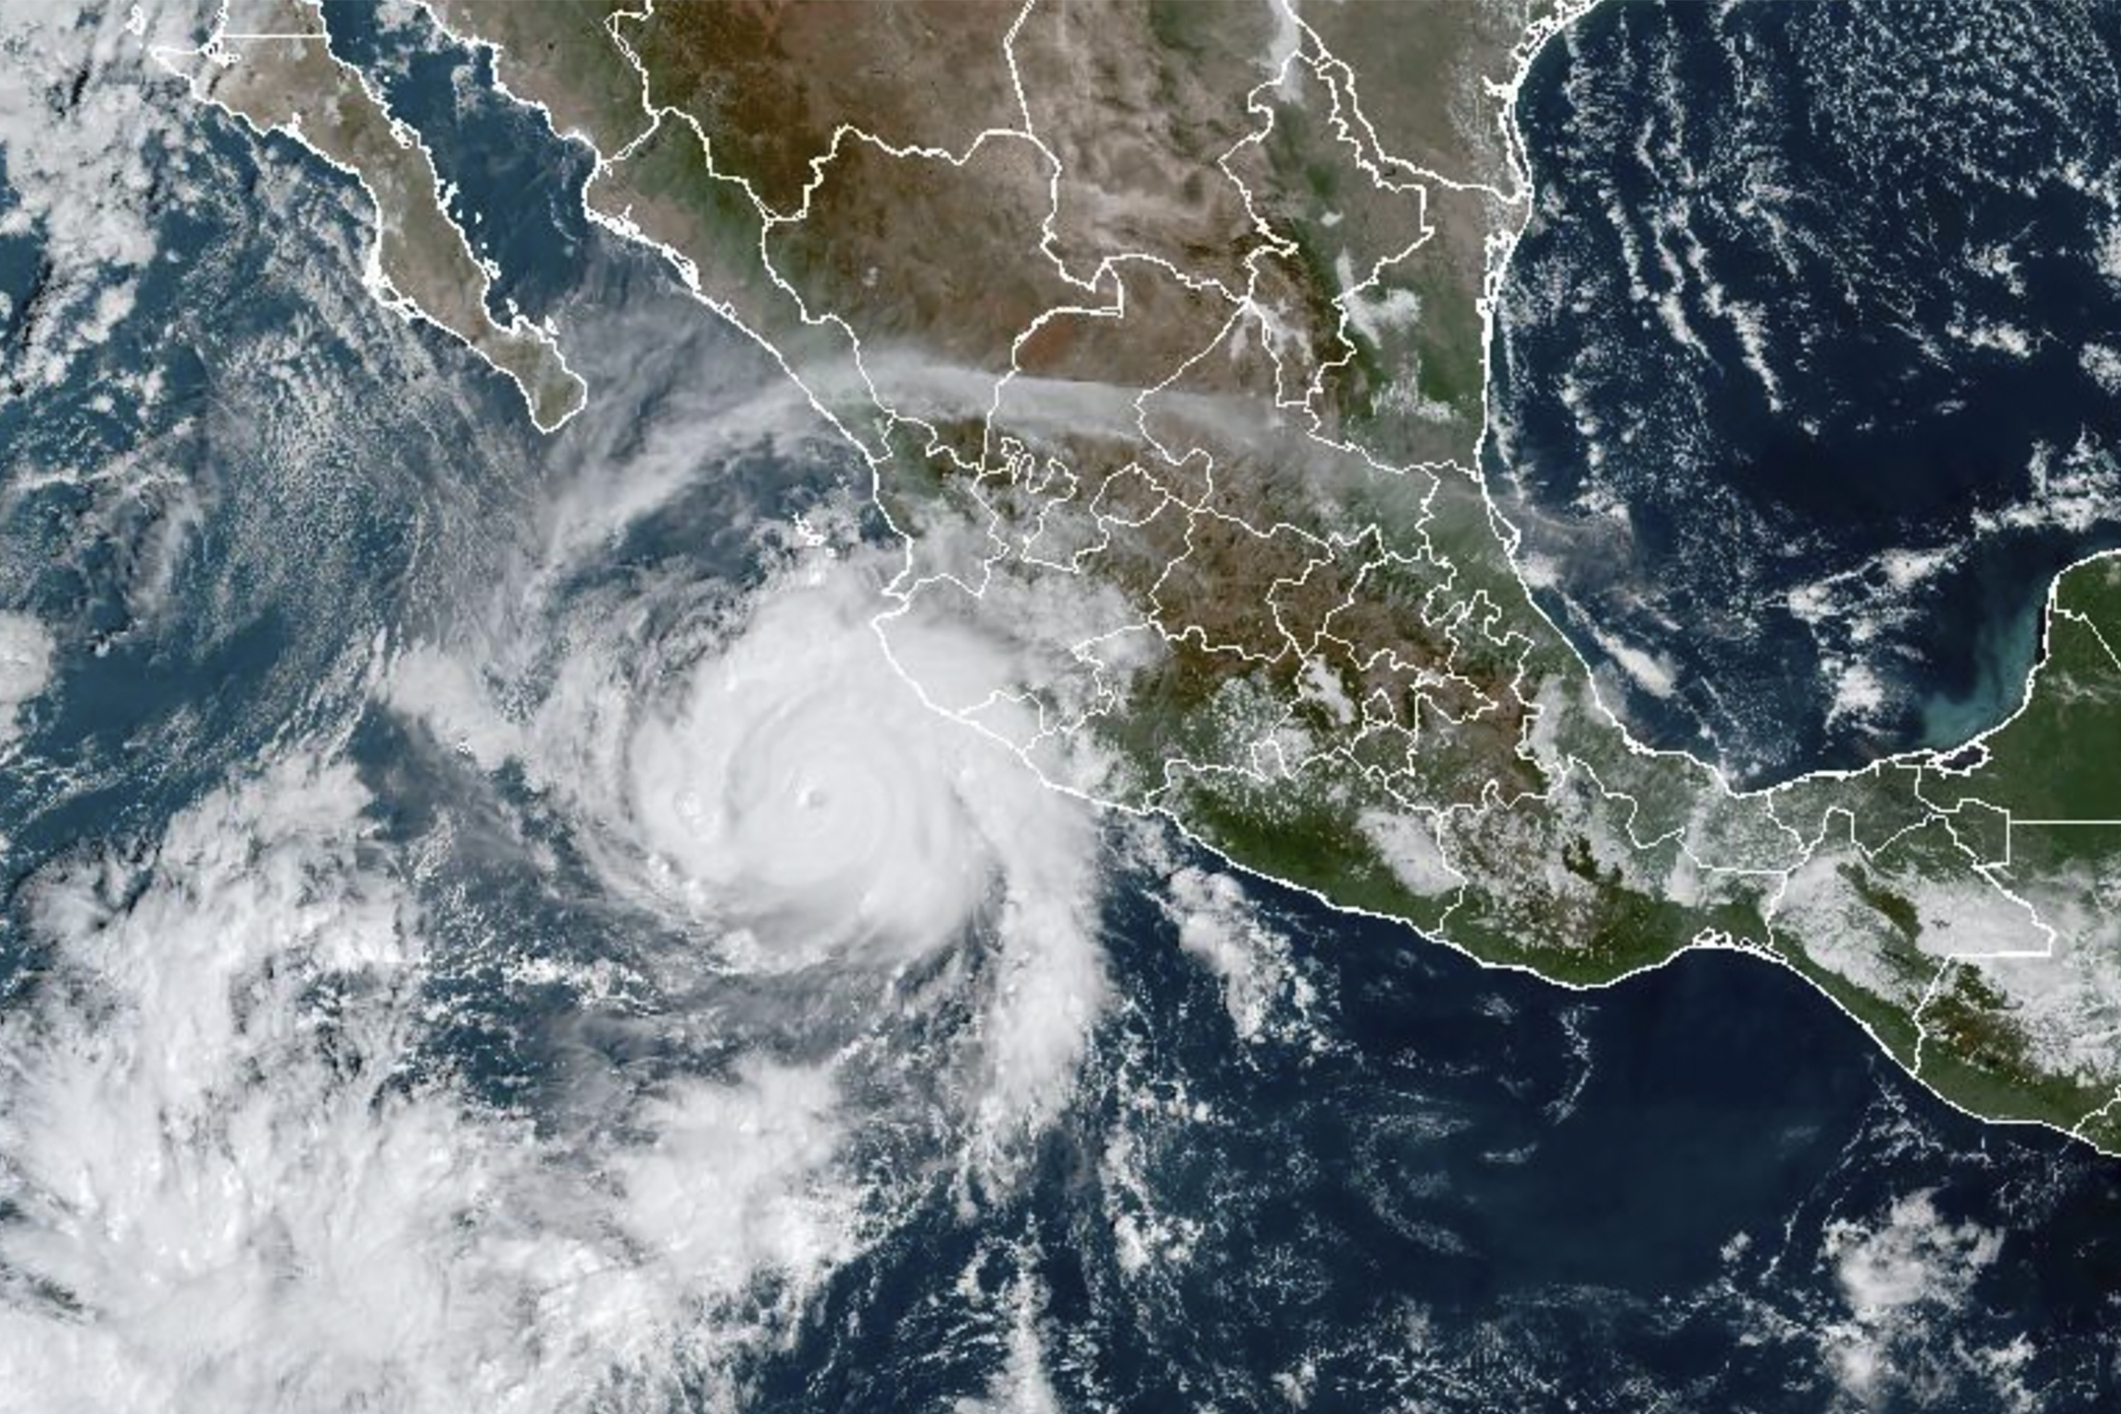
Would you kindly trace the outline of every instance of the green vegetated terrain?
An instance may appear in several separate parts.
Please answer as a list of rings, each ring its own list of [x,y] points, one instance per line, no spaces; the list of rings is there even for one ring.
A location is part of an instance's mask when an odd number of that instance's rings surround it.
[[[1234,6],[982,7],[761,5],[584,23],[461,0],[444,8],[461,26],[495,25],[504,79],[580,122],[604,157],[589,200],[686,260],[703,296],[746,322],[860,441],[918,571],[906,591],[1041,644],[1029,658],[1094,677],[1088,694],[1031,678],[1016,686],[1056,724],[1041,750],[1117,763],[1079,789],[1166,812],[1237,862],[1415,926],[1478,956],[1575,984],[1605,983],[1707,940],[1776,957],[1817,984],[1923,1080],[1978,1114],[2041,1120],[2111,1144],[2121,1013],[2121,830],[2088,822],[2121,819],[2121,560],[2091,560],[2058,582],[2027,709],[1969,753],[1913,757],[1742,796],[1698,760],[1639,749],[1602,706],[1591,671],[1534,605],[1480,482],[1488,289],[1529,206],[1502,134],[1500,87],[1556,17],[1503,1],[1430,10],[1416,54],[1392,6],[1330,7],[1268,76],[1259,56],[1278,30]],[[629,99],[611,55],[640,77],[641,117],[624,156],[603,148]],[[593,46],[579,93],[557,53]],[[945,113],[929,100],[939,83],[961,100]]]

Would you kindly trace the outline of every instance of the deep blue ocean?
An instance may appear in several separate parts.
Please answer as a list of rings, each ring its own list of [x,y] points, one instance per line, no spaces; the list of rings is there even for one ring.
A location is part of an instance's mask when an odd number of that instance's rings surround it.
[[[1497,332],[1489,474],[1530,555],[1549,569],[1541,601],[1595,662],[1613,662],[1594,629],[1663,659],[1677,688],[1648,688],[1615,670],[1618,703],[1642,735],[1719,761],[1752,783],[1966,737],[2014,709],[2035,649],[2036,614],[2051,576],[2083,554],[2121,542],[2121,486],[2113,474],[2121,398],[2110,355],[2121,324],[2121,112],[2115,102],[2121,19],[2111,7],[2068,3],[1658,4],[1602,4],[1538,57],[1516,104],[1535,191],[1532,219],[1510,263]]]
[[[1258,1031],[1239,1032],[1217,976],[1178,944],[1163,873],[1112,826],[1102,937],[1113,987],[1076,1090],[1017,1185],[971,1194],[937,1176],[828,1282],[797,1323],[747,1358],[750,1408],[795,1412],[967,1410],[1009,1360],[994,1312],[1029,1269],[1045,1379],[1064,1410],[1558,1411],[2113,1410],[2121,1395],[2121,1165],[2049,1131],[1977,1123],[1937,1101],[1804,983],[1754,957],[1708,952],[1594,994],[1483,968],[1398,926],[1349,916],[1259,879],[1243,889],[1281,947]],[[566,475],[620,460],[708,386],[765,385],[776,371],[655,263],[581,218],[586,159],[492,92],[488,68],[418,26],[379,29],[367,7],[328,6],[334,36],[430,145],[477,247],[505,270],[494,301],[557,323],[591,385],[591,410],[552,439],[534,434],[511,387],[437,330],[399,322],[358,286],[359,207],[345,178],[205,112],[194,199],[169,201],[158,234],[175,258],[81,382],[0,403],[0,590],[53,630],[58,667],[0,784],[10,930],[0,948],[0,1007],[23,1007],[45,983],[25,881],[91,848],[146,854],[174,815],[290,739],[342,739],[431,933],[421,1051],[480,1102],[543,1122],[594,1100],[561,1074],[714,1071],[746,1049],[796,1048],[803,1029],[720,1035],[669,998],[607,998],[511,965],[510,947],[592,963],[672,945],[599,892],[563,809],[529,780],[481,768],[370,703],[354,670],[371,641],[433,633]],[[2086,204],[2049,180],[2060,131],[2023,129],[2003,156],[1923,133],[1837,135],[1876,104],[1808,99],[1863,54],[1897,84],[1920,56],[1875,53],[1884,6],[1613,6],[1540,61],[1520,106],[1546,205],[1518,254],[1498,394],[1512,410],[1506,504],[1566,573],[1547,600],[1564,624],[1607,623],[1764,715],[1734,716],[1709,699],[1628,697],[1639,729],[1777,772],[1916,740],[1957,701],[1978,717],[2016,666],[2045,574],[2116,527],[1988,535],[1927,586],[1879,646],[1904,690],[1894,714],[1847,728],[1825,725],[1817,642],[1772,610],[1777,593],[1829,566],[1955,529],[1967,508],[2021,495],[2029,447],[2098,423],[2068,342],[2116,325],[2115,295],[2080,269]],[[558,598],[686,577],[734,594],[753,583],[752,527],[824,503],[857,474],[851,457],[702,454],[683,491],[629,526]],[[1707,354],[1694,369],[1605,287],[1648,269],[1580,209],[1594,191],[1652,210],[1683,186],[1724,296],[1797,311],[1768,334],[1781,411],[1687,285]],[[1635,534],[1618,578],[1575,555],[1582,441],[1547,395],[1566,370],[1594,391],[1605,424],[1638,429],[1604,470]],[[1782,262],[1748,227],[1719,163],[1771,165],[1806,221]],[[2010,315],[2046,339],[2032,358],[1924,360],[1918,346],[1945,321]],[[1950,265],[1970,242],[2010,240],[2029,292],[2007,310]],[[168,389],[144,423],[90,405],[112,369],[161,367]],[[2003,67],[1996,101],[2060,125]],[[1670,419],[1706,415],[1717,444],[1680,451]],[[0,246],[0,288],[35,279],[19,241]],[[1712,614],[1715,564],[1753,597]],[[1644,128],[1670,161],[1613,163]],[[1553,281],[1581,281],[1583,309],[1538,303]],[[1168,863],[1214,872],[1218,861],[1171,838]],[[464,827],[436,846],[433,820],[470,799]],[[0,1301],[48,1300],[0,1266]],[[1878,1282],[1911,1264],[1927,1282],[1878,1297]],[[1868,1385],[1848,1372],[1852,1348],[1882,1362]],[[2095,114],[2069,136],[2104,157]],[[868,1162],[918,1167],[883,1138]],[[1120,1234],[1162,1233],[1143,1262]]]

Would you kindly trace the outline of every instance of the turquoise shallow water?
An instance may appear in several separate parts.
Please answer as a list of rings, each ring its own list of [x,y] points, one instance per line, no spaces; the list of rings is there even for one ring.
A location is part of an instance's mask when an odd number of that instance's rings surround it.
[[[2033,650],[2033,617],[2054,574],[2080,556],[2121,542],[2121,402],[2097,369],[2121,302],[2105,253],[2121,144],[2112,70],[2121,32],[2104,6],[1999,4],[1603,5],[1539,56],[1516,106],[1539,195],[1499,303],[1489,472],[1531,555],[1552,570],[1542,600],[1591,661],[1614,666],[1594,629],[1661,660],[1682,686],[1663,696],[1615,671],[1615,689],[1640,733],[1719,762],[1753,784],[1966,737],[2011,709]]]

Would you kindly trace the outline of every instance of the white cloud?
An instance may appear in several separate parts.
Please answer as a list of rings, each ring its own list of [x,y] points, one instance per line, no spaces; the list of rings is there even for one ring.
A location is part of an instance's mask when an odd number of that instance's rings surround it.
[[[1013,1317],[1008,1337],[1004,1367],[997,1372],[983,1398],[957,1400],[953,1414],[1059,1414],[1062,1407],[1046,1371],[1046,1357],[1038,1326],[1039,1308],[1045,1296],[1041,1285],[1027,1274],[1020,1274],[1008,1294]]]
[[[149,204],[158,160],[184,143],[183,129],[158,91],[159,75],[145,63],[148,44],[184,36],[196,20],[194,5],[147,5],[136,24],[132,6],[115,4],[76,11],[33,0],[5,0],[0,5],[0,155],[16,205],[0,217],[0,235],[37,235],[51,266],[20,368],[32,380],[49,385],[65,379],[78,355],[106,339],[133,308],[140,271],[158,254]]]
[[[833,576],[767,596],[744,634],[696,667],[680,701],[643,719],[629,743],[630,790],[642,839],[689,902],[748,943],[737,960],[747,967],[804,966],[852,946],[918,953],[948,941],[972,919],[991,883],[1004,822],[979,818],[991,791],[1026,796],[1038,789],[1016,762],[926,709],[898,678],[866,625],[877,604],[848,576]],[[1033,798],[1029,818],[1008,828],[1036,829],[1047,814]]]
[[[2079,351],[2079,365],[2102,390],[2109,394],[2121,395],[2121,353],[2110,346],[2095,342],[2085,344]]]
[[[20,732],[19,706],[40,694],[50,682],[54,644],[49,631],[33,617],[19,613],[0,611],[0,747],[6,746]]]
[[[1999,1408],[2021,1408],[2022,1394],[2013,1377],[2032,1351],[2029,1343],[2015,1343],[2000,1350],[1978,1350],[1949,1335],[1981,1273],[1996,1262],[2003,1236],[1971,1222],[1952,1224],[1937,1211],[1933,1192],[1925,1189],[1896,1200],[1874,1224],[1837,1219],[1826,1227],[1822,1247],[1848,1315],[1821,1332],[1821,1353],[1845,1397],[1866,1408],[1905,1394],[1924,1404],[1930,1392],[1960,1390],[1969,1374],[1983,1377],[1999,1398]]]
[[[1274,1023],[1276,1006],[1287,994],[1299,1021],[1313,999],[1313,988],[1294,969],[1287,942],[1265,925],[1236,878],[1187,865],[1172,871],[1159,898],[1160,907],[1177,928],[1180,947],[1198,958],[1221,979],[1225,1004],[1238,1037],[1249,1040],[1269,1035],[1279,1039],[1310,1032],[1307,1026]]]
[[[0,1189],[19,1212],[0,1228],[0,1406],[66,1410],[559,1411],[725,1385],[724,1358],[784,1325],[823,1272],[856,1248],[858,1185],[837,1167],[836,1087],[824,1071],[754,1064],[728,1083],[693,1080],[656,1089],[627,1116],[634,1143],[548,1135],[474,1105],[447,1082],[407,1076],[422,951],[413,909],[360,823],[366,795],[347,769],[297,762],[212,798],[175,822],[146,866],[89,865],[41,880],[34,890],[35,930],[58,954],[38,1000],[0,1028]],[[775,1300],[759,1310],[753,1278],[771,1272]]]
[[[1999,1235],[1972,1224],[1950,1225],[1937,1213],[1931,1191],[1921,1191],[1895,1201],[1877,1228],[1840,1220],[1827,1227],[1824,1247],[1847,1305],[1857,1320],[1874,1323],[1889,1320],[1904,1309],[1930,1300],[1951,1305],[1962,1297],[1979,1271],[1992,1263],[2002,1242]]]

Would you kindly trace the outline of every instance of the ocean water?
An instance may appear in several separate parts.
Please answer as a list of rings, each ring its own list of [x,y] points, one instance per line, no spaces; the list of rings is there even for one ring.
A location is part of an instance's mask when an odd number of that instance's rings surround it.
[[[1516,105],[1538,195],[1503,291],[1491,391],[1497,415],[1487,466],[1541,585],[1541,601],[1609,676],[1614,696],[1644,736],[1720,761],[1753,783],[1962,738],[2014,709],[2035,649],[2037,611],[2051,576],[2075,558],[2121,541],[2121,490],[2111,456],[2121,419],[2112,334],[2121,311],[2121,110],[2113,101],[2118,29],[2110,8],[2070,4],[1842,2],[1813,5],[1600,5],[1532,65]],[[1680,686],[1634,680],[1618,664],[1615,645],[1651,655]]]
[[[1172,1407],[1366,1409],[1755,1409],[2095,1409],[2112,1400],[2121,1171],[2050,1134],[1993,1128],[1943,1110],[1798,981],[1750,958],[1702,954],[1603,994],[1572,996],[1529,978],[1496,975],[1386,925],[1352,921],[1284,891],[1254,886],[1259,908],[1290,945],[1266,1026],[1236,1037],[1216,980],[1179,949],[1153,906],[1120,906],[1106,926],[1124,1000],[1106,1027],[1071,1113],[1043,1140],[1035,1181],[969,1221],[939,1192],[895,1236],[836,1278],[807,1329],[760,1372],[761,1408],[947,1407],[977,1369],[988,1307],[1033,1271],[1049,1381],[1060,1407]],[[1849,1351],[1878,1360],[1873,1383],[1848,1375]]]
[[[474,157],[496,131],[578,190],[578,155],[523,138],[466,56],[331,12],[432,147],[523,308],[554,321],[592,401],[560,435],[537,437],[510,386],[437,331],[397,320],[359,289],[360,211],[350,185],[279,139],[262,145],[207,113],[152,219],[163,256],[126,324],[62,386],[14,394],[0,500],[8,608],[33,612],[58,648],[0,785],[9,885],[0,1053],[0,1371],[7,1387],[163,1407],[464,1408],[505,1391],[528,1408],[838,1410],[1722,1410],[2111,1408],[2121,1389],[2121,1167],[2047,1131],[1978,1124],[1936,1101],[1800,981],[1752,957],[1706,952],[1596,994],[1484,969],[1412,933],[1231,872],[1160,825],[1077,814],[962,750],[958,728],[896,705],[863,622],[892,556],[852,460],[752,344],[685,296],[665,270],[546,199],[510,205],[517,169]],[[734,760],[823,759],[846,816],[740,812],[694,875],[673,878],[640,843],[653,793],[731,740]],[[865,889],[917,924],[946,882],[904,836],[996,852],[994,885],[932,936],[805,945],[802,896]],[[939,779],[973,771],[1033,848],[1011,856]],[[165,373],[143,417],[99,410],[95,391],[143,362]],[[849,876],[765,849],[784,833]]]

